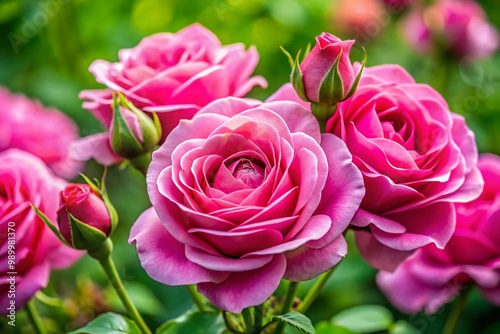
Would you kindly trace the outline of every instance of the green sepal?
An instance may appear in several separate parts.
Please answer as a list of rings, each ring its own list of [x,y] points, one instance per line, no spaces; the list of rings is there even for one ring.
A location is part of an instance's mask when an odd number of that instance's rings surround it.
[[[95,193],[100,195],[104,202],[107,208],[108,212],[110,216],[111,224],[111,229],[110,234],[115,228],[118,223],[118,215],[113,205],[110,200],[106,189],[105,182],[106,177],[107,173],[107,167],[105,167],[101,181],[95,179],[95,183],[90,180],[86,175],[80,173],[81,176],[92,189]]]
[[[139,154],[152,151],[156,146],[159,142],[161,138],[161,127],[158,116],[155,112],[153,116],[154,119],[152,119],[141,110],[136,107],[120,93],[118,93],[118,104],[123,106],[134,113],[137,118],[141,128],[143,138],[142,143],[138,143],[141,147],[141,151]]]
[[[84,223],[77,219],[71,214],[68,211],[68,216],[71,227],[71,231],[72,247],[76,249],[86,250],[95,248],[102,244],[107,238],[105,234],[99,230],[89,225]]]
[[[280,47],[281,51],[284,53],[287,58],[290,65],[290,67],[292,67],[293,69],[294,64],[294,60],[291,55],[286,49],[281,46]]]
[[[113,97],[113,130],[111,144],[113,151],[120,156],[127,158],[133,157],[142,153],[143,149],[142,145],[134,135],[131,130],[120,111],[120,105],[115,95]]]
[[[47,226],[58,238],[61,241],[66,245],[70,247],[72,247],[65,239],[62,235],[61,233],[54,223],[42,212],[31,203],[30,204],[31,207],[38,216]]]
[[[321,82],[318,94],[318,102],[321,104],[336,104],[344,99],[344,88],[343,84],[342,79],[339,72],[339,65],[343,50],[341,49],[333,65],[328,72]]]
[[[82,173],[80,173],[80,175],[91,188],[94,192],[100,194],[101,192],[99,185],[96,184],[91,181],[87,176]]]
[[[303,100],[307,102],[311,102],[308,98],[306,94],[305,89],[303,78],[303,74],[300,68],[299,60],[301,52],[301,50],[299,50],[296,56],[294,64],[292,68],[291,75],[290,77],[292,85],[294,88],[298,96]]]
[[[295,60],[292,57],[289,52],[284,49],[281,45],[280,48],[287,58],[292,69],[290,76],[290,80],[294,89],[299,97],[306,102],[310,102],[306,95],[303,80],[303,74],[300,68],[299,60],[301,52],[301,49],[297,54]]]
[[[159,139],[160,140],[162,136],[162,131],[161,123],[157,114],[158,113],[153,112],[152,114],[153,116],[153,120],[156,131],[158,135]]]
[[[363,48],[364,54],[364,58],[362,64],[362,65],[355,79],[351,88],[347,94],[344,98],[344,100],[350,97],[354,94],[357,89],[364,69],[367,61],[367,53],[364,47]]]

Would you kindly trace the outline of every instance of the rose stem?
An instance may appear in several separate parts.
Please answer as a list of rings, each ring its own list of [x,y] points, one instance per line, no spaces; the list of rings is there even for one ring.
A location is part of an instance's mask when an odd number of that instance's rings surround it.
[[[196,305],[200,312],[202,312],[206,311],[203,300],[202,299],[199,293],[196,291],[195,286],[196,285],[188,285],[187,288],[188,291],[195,305]]]
[[[261,328],[262,327],[263,315],[264,310],[264,306],[265,305],[261,304],[254,307],[254,315],[255,325],[254,325],[257,330]]]
[[[250,308],[244,308],[242,311],[243,320],[244,320],[246,331],[246,333],[250,334],[254,333],[254,324],[252,316],[250,310]]]
[[[117,293],[130,317],[135,321],[142,333],[147,334],[151,334],[151,332],[128,295],[118,274],[114,263],[111,257],[112,243],[109,237],[103,244],[95,249],[88,250],[88,254],[92,257],[98,260],[111,283]]]
[[[468,293],[471,290],[468,287],[466,290],[459,294],[455,302],[452,310],[447,319],[443,332],[443,334],[451,334],[455,333],[461,314],[467,301]]]
[[[313,286],[308,292],[300,304],[298,310],[301,313],[305,313],[320,293],[323,288],[326,284],[329,278],[330,278],[337,267],[338,266],[334,266],[333,268],[319,276],[319,277]]]
[[[44,328],[41,320],[36,308],[34,304],[34,300],[32,298],[27,304],[25,308],[26,311],[29,319],[31,323],[35,330],[35,333],[40,334],[45,334],[46,332]]]
[[[288,289],[283,306],[281,312],[281,314],[285,314],[289,312],[293,303],[296,291],[300,282],[296,282],[290,281]],[[274,334],[282,334],[285,326],[285,322],[279,322],[275,330]]]

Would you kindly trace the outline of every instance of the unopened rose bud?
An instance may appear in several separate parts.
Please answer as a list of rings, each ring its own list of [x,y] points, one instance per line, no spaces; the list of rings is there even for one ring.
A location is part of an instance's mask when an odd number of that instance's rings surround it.
[[[102,196],[88,184],[69,184],[60,193],[60,206],[57,213],[57,221],[60,232],[62,236],[68,244],[77,249],[92,249],[102,244],[107,238],[111,232],[112,226],[110,210],[115,210],[107,207],[111,204],[105,202]]]
[[[349,58],[349,54],[355,40],[348,40],[344,41],[328,33],[323,33],[316,38],[317,43],[299,66],[298,56],[293,66],[291,77],[292,84],[300,97],[305,100],[312,103],[311,109],[319,119],[328,119],[335,110],[335,105],[340,102],[350,97],[355,91],[357,87],[366,61],[366,58],[357,74]]]
[[[120,95],[119,101],[115,98],[113,108],[113,119],[109,134],[110,138],[111,146],[114,152],[120,156],[127,159],[133,159],[145,153],[151,152],[159,142],[161,137],[161,128],[155,114],[154,119],[152,119]]]

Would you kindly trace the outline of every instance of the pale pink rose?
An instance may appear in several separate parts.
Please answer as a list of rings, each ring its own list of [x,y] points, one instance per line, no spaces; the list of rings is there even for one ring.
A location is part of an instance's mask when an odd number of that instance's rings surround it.
[[[35,213],[30,206],[30,203],[46,214],[50,219],[55,220],[59,202],[59,191],[65,186],[65,181],[55,176],[40,159],[29,153],[16,149],[10,149],[0,153],[0,271],[1,275],[0,288],[0,314],[6,315],[11,313],[8,309],[13,299],[8,297],[11,286],[10,278],[15,275],[15,309],[20,309],[39,290],[48,284],[51,268],[64,268],[75,262],[81,254],[64,245]],[[9,255],[13,261],[15,263],[9,263]],[[8,274],[13,271],[17,274]],[[14,252],[15,258],[11,257]]]
[[[214,102],[205,107],[191,121],[182,121],[170,134],[163,145],[154,153],[147,177],[148,191],[153,207],[142,214],[132,228],[130,242],[135,242],[142,266],[153,279],[168,285],[198,284],[198,290],[217,306],[227,311],[239,313],[243,308],[263,303],[274,291],[282,278],[294,281],[309,280],[336,265],[347,252],[347,246],[342,234],[358,207],[364,192],[361,174],[351,161],[351,156],[341,140],[330,134],[321,135],[318,123],[310,112],[294,102],[279,101],[264,103],[258,101],[233,98],[225,98]]]
[[[406,38],[416,51],[425,53],[431,51],[436,47],[436,43],[459,58],[477,59],[490,57],[499,47],[500,39],[497,29],[489,23],[485,14],[480,4],[472,0],[440,0],[435,3],[420,10],[416,10],[409,15],[405,21],[403,26]]]
[[[145,38],[134,48],[120,50],[118,63],[112,63],[102,60],[96,60],[91,64],[90,69],[97,81],[107,86],[107,89],[82,91],[80,97],[85,100],[83,107],[89,110],[109,129],[112,118],[112,92],[120,92],[138,108],[148,113],[155,112],[159,115],[162,128],[163,141],[181,119],[189,119],[202,107],[216,99],[231,96],[242,97],[255,86],[267,87],[266,81],[260,76],[250,77],[258,61],[258,54],[254,46],[246,50],[243,44],[222,45],[215,35],[199,24],[193,24],[176,33],[159,33]],[[97,134],[84,139],[76,145],[74,155],[83,160],[94,158],[99,162],[106,165],[112,164],[121,160],[111,149],[107,135]]]
[[[24,96],[10,93],[7,89],[0,87],[0,103],[1,107],[0,114],[0,152],[12,148],[17,148],[32,153],[41,159],[58,175],[67,179],[77,176],[83,166],[81,162],[69,158],[71,142],[78,138],[78,129],[70,118],[56,109],[43,107],[40,102],[28,98]]]
[[[347,98],[349,93],[353,87],[359,71],[355,71],[349,58],[351,49],[355,42],[354,40],[344,40],[325,32],[316,37],[316,44],[300,65],[300,69],[303,74],[303,82],[305,94],[309,101],[316,103],[320,103],[335,104]],[[335,64],[337,57],[339,57],[338,67],[338,71],[342,84],[334,89],[321,90],[321,87],[328,84],[324,80],[330,70]]]
[[[338,110],[328,122],[326,130],[337,135],[345,141],[355,163],[363,174],[366,190],[366,194],[352,224],[359,229],[356,233],[357,244],[364,258],[376,268],[392,271],[401,261],[415,250],[428,244],[443,248],[451,237],[455,227],[455,209],[453,203],[473,200],[481,193],[483,181],[477,166],[477,149],[473,132],[467,126],[463,117],[450,111],[444,99],[428,85],[415,83],[414,79],[401,67],[394,65],[382,65],[365,69],[358,89],[351,98],[338,105]]]
[[[381,289],[395,306],[404,312],[411,313],[424,309],[428,313],[433,313],[453,298],[466,285],[475,284],[484,297],[494,304],[500,305],[500,183],[500,158],[494,155],[487,154],[480,156],[478,166],[484,178],[485,184],[483,192],[478,199],[464,204],[456,204],[457,214],[457,227],[451,239],[444,249],[439,249],[432,245],[426,246],[405,261],[394,273],[380,272],[377,277],[377,281]]]
[[[383,3],[379,1],[369,0],[339,0],[334,2],[333,3],[332,24],[344,31],[352,34],[356,34],[357,37],[361,36],[367,36],[371,38],[375,38],[387,24],[384,20],[387,14]]]

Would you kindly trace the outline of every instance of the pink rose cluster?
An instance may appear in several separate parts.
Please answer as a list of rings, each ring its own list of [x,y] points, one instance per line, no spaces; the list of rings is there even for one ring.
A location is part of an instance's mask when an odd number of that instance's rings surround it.
[[[63,189],[66,183],[63,179],[56,177],[48,168],[43,161],[31,154],[17,149],[9,149],[0,153],[0,266],[2,275],[0,283],[0,314],[7,315],[22,307],[37,291],[45,287],[48,283],[51,268],[64,268],[70,265],[79,258],[80,253],[64,245],[35,213],[31,208],[30,203],[42,211],[50,218],[55,220],[59,202],[59,191]]]
[[[1,120],[0,125],[0,153],[10,148],[15,148],[29,152],[40,158],[46,164],[58,175],[67,179],[77,176],[83,166],[80,162],[70,158],[70,143],[78,138],[78,129],[71,119],[59,111],[52,108],[45,108],[37,101],[31,100],[24,96],[13,94],[4,88],[0,87]]]
[[[407,313],[416,312],[423,309],[428,313],[433,313],[450,300],[466,286],[475,283],[485,298],[495,304],[500,306],[500,186],[498,182],[500,178],[500,157],[489,154],[484,154],[479,159],[478,166],[484,178],[485,184],[484,189],[479,198],[468,203],[456,204],[457,218],[457,225],[454,234],[444,249],[438,249],[433,245],[429,245],[421,249],[401,264],[394,273],[380,272],[376,278],[381,289],[395,306]]]
[[[65,268],[77,260],[80,254],[64,245],[35,213],[29,205],[35,206],[51,218],[55,218],[59,202],[59,192],[66,183],[61,177],[70,178],[75,177],[82,167],[81,163],[70,158],[70,143],[78,137],[78,132],[74,123],[65,115],[58,110],[45,108],[37,101],[33,101],[24,96],[13,94],[4,88],[0,88],[0,102],[2,106],[0,128],[0,255],[2,278],[0,284],[0,314],[11,315],[21,308],[39,290],[45,287],[48,283],[51,269]]]
[[[319,126],[313,115],[298,104],[287,101],[261,102],[227,97],[205,106],[191,121],[182,121],[170,134],[163,145],[154,153],[147,176],[148,190],[153,207],[142,214],[132,228],[130,241],[135,242],[142,265],[152,278],[169,285],[198,284],[198,290],[217,306],[228,311],[239,313],[243,308],[263,303],[276,289],[282,278],[294,281],[308,280],[331,268],[347,253],[347,246],[343,235],[364,194],[362,178],[343,142],[334,135],[320,133]]]
[[[342,234],[350,224],[355,231],[357,244],[364,258],[376,268],[392,271],[406,258],[422,247],[444,248],[455,231],[457,211],[456,204],[476,200],[483,188],[483,179],[477,165],[477,149],[473,135],[462,116],[452,113],[443,98],[431,87],[418,83],[402,68],[393,64],[365,68],[355,94],[336,105],[336,112],[326,123],[326,133],[321,134],[319,124],[305,103],[286,85],[264,103],[255,100],[232,98],[219,99],[202,108],[191,120],[182,120],[167,136],[163,144],[153,154],[147,177],[148,191],[153,207],[143,213],[132,228],[129,242],[136,243],[141,264],[153,279],[169,285],[197,284],[199,291],[218,307],[233,312],[262,303],[273,293],[282,278],[294,281],[308,280],[335,266],[347,251]],[[317,40],[317,44],[300,67],[304,96],[315,102],[330,101],[330,93],[339,95],[357,84],[354,73],[361,73],[360,64],[353,67],[349,60],[350,42],[343,42],[325,32]],[[335,64],[327,60],[323,53],[331,59],[339,59],[337,90],[321,89],[332,76],[326,75]]]
[[[404,23],[404,30],[406,38],[416,51],[427,53],[432,51],[437,46],[461,59],[477,59],[490,57],[499,47],[500,37],[496,28],[487,21],[486,15],[480,4],[473,0],[440,0],[422,9],[413,11],[406,19]]]
[[[134,48],[120,50],[118,63],[112,63],[102,60],[95,60],[89,68],[98,81],[108,87],[105,89],[81,91],[80,97],[86,100],[83,105],[109,129],[112,124],[113,114],[111,106],[113,93],[121,93],[137,107],[150,115],[156,112],[162,125],[162,142],[182,119],[189,119],[204,106],[217,99],[229,96],[242,97],[257,85],[265,88],[268,84],[261,76],[250,77],[258,61],[258,54],[254,46],[246,50],[242,44],[222,45],[214,34],[199,24],[194,24],[176,33],[159,33],[145,38]],[[73,148],[73,156],[83,161],[93,158],[101,164],[110,165],[122,160],[111,148],[109,135],[104,133],[89,136],[76,143]]]
[[[415,83],[414,79],[401,67],[393,65],[382,65],[365,69],[357,91],[352,97],[339,105],[336,113],[327,124],[326,130],[337,135],[345,142],[353,157],[353,161],[363,174],[366,194],[351,224],[356,227],[356,240],[360,252],[369,263],[378,268],[391,271],[416,249],[432,243],[442,249],[449,240],[455,228],[455,203],[472,201],[481,193],[483,181],[477,166],[477,150],[473,133],[467,126],[463,117],[450,111],[444,99],[433,89],[427,85]]]

